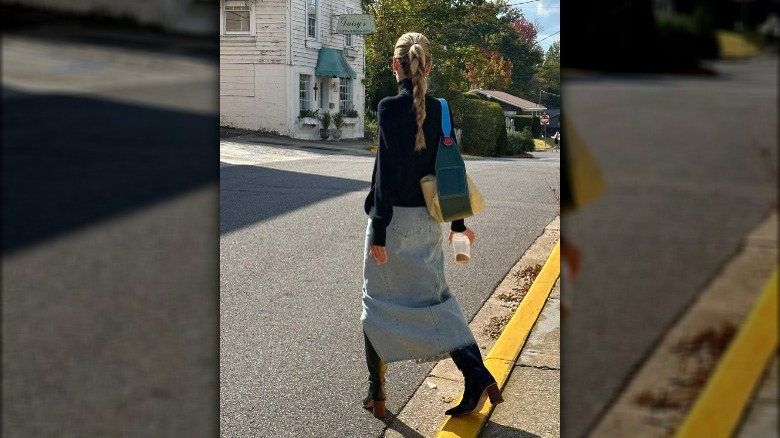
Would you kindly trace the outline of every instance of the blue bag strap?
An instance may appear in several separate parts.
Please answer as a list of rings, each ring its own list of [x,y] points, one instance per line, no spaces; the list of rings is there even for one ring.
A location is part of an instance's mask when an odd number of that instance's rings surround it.
[[[443,135],[443,142],[446,146],[450,146],[452,144],[451,133],[452,132],[451,123],[449,115],[449,110],[447,101],[443,98],[437,98],[441,102],[442,112],[442,118],[441,123]]]

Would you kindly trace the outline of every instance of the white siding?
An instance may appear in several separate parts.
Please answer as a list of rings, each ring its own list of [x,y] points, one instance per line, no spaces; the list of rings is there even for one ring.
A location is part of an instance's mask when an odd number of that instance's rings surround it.
[[[318,42],[313,42],[306,39],[306,22],[307,16],[306,14],[307,0],[292,0],[292,55],[293,65],[314,68],[316,65],[318,50],[322,45]],[[319,0],[320,16],[322,18],[322,0]],[[322,35],[322,30],[320,27],[320,35]],[[322,20],[320,17],[320,25]]]
[[[251,97],[255,96],[255,64],[240,64],[220,63],[220,96],[242,96]]]
[[[287,17],[289,2],[285,0],[255,0],[254,6],[255,10],[255,35],[229,36],[221,35],[220,40],[220,63],[252,63],[287,64],[287,48],[289,37],[287,30]]]
[[[303,126],[298,118],[300,107],[298,96],[299,74],[312,75],[312,86],[322,80],[314,75],[319,49],[323,47],[344,49],[344,36],[332,33],[335,23],[331,17],[345,13],[345,7],[352,8],[358,14],[361,10],[358,0],[319,0],[319,41],[311,41],[306,38],[306,0],[255,0],[255,34],[246,36],[221,36],[220,41],[220,86],[221,124],[240,128],[267,131],[302,139],[319,139],[319,127]],[[360,116],[355,125],[344,125],[343,138],[363,137],[364,87],[364,42],[362,36],[354,35],[351,56],[345,58],[358,75],[353,81],[353,96],[355,107]],[[338,107],[338,87],[332,89],[328,87],[330,102],[337,104],[329,111],[334,112]],[[319,109],[319,95],[316,102],[312,99],[312,109]],[[328,83],[338,83],[337,79],[326,78]]]
[[[237,128],[257,130],[261,129],[258,123],[258,119],[255,114],[255,103],[256,99],[252,97],[226,96],[220,96],[220,125]]]
[[[263,65],[254,65],[255,74],[254,78],[255,96],[220,95],[220,121],[222,125],[245,129],[273,132],[283,135],[290,135],[287,120],[288,95],[287,91],[286,66],[269,64]]]
[[[360,2],[351,0],[318,0],[319,14],[320,40],[315,42],[306,39],[306,0],[293,0],[292,21],[292,37],[293,65],[309,67],[315,67],[319,48],[324,47],[343,49],[345,43],[343,35],[334,33],[335,25],[334,16],[344,14],[346,7],[350,7],[357,13],[361,13]],[[364,38],[359,35],[353,35],[353,49],[356,54],[355,59],[347,58],[348,62],[356,72],[362,72],[364,67]]]
[[[290,135],[287,123],[287,111],[291,98],[288,94],[287,67],[283,65],[256,65],[256,108],[256,116],[263,129],[275,132],[284,135]]]
[[[278,63],[283,64],[287,62],[287,46],[289,39],[289,35],[287,23],[287,11],[289,7],[289,1],[283,0],[256,0],[256,16],[257,48],[259,57],[258,62],[263,63]]]

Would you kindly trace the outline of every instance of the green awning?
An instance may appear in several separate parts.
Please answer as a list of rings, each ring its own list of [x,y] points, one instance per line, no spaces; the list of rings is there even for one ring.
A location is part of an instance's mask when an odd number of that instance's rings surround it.
[[[344,58],[343,51],[339,49],[326,48],[319,49],[317,64],[315,70],[316,76],[322,76],[338,78],[351,78],[356,79],[357,75]]]

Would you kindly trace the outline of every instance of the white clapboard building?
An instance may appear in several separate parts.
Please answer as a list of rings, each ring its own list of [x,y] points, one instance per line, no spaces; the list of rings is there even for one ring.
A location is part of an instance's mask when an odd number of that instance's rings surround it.
[[[298,139],[319,139],[319,122],[315,117],[305,117],[306,110],[345,114],[345,124],[342,128],[342,138],[363,138],[364,90],[364,43],[362,35],[347,35],[335,33],[339,15],[361,13],[360,1],[353,0],[220,0],[220,122],[222,126],[272,132]]]

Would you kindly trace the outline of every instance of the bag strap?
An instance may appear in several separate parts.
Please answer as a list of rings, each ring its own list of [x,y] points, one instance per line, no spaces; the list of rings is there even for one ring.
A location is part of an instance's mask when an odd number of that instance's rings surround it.
[[[450,118],[449,113],[449,108],[446,99],[442,98],[437,98],[441,102],[442,112],[442,118],[441,123],[443,135],[443,144],[448,147],[452,145],[453,143],[451,136],[450,137],[452,131]]]

